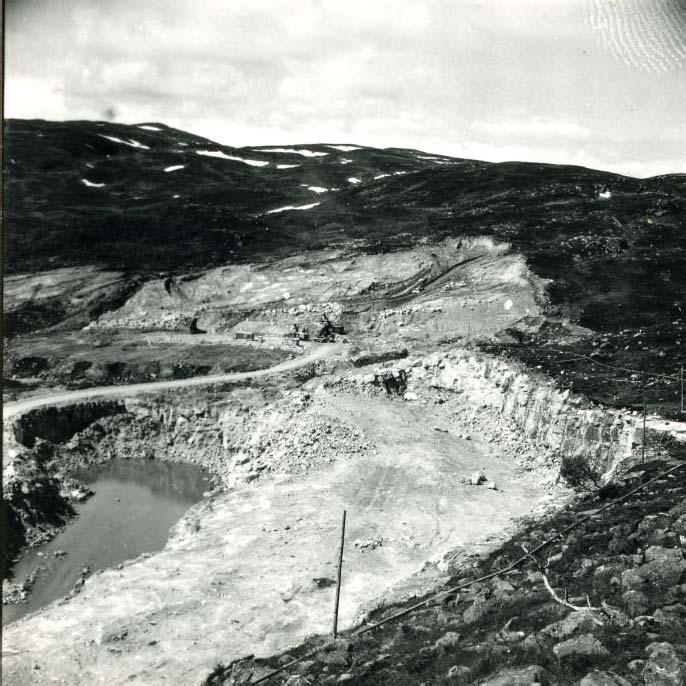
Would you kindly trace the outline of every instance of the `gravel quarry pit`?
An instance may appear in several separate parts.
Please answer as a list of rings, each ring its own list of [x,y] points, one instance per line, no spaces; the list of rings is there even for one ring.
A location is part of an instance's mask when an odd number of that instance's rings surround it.
[[[450,564],[464,551],[488,551],[526,515],[556,507],[570,495],[557,481],[559,449],[573,450],[605,466],[630,452],[636,424],[555,392],[546,380],[467,348],[450,352],[448,345],[491,337],[525,317],[537,319],[545,307],[545,284],[532,275],[522,257],[490,239],[447,240],[385,255],[343,253],[332,249],[258,265],[229,266],[186,277],[149,281],[121,305],[104,312],[78,333],[48,334],[62,345],[65,369],[115,352],[150,383],[98,387],[92,378],[82,388],[41,397],[47,381],[64,383],[52,368],[16,405],[27,411],[51,400],[67,403],[113,397],[118,410],[81,423],[70,436],[42,435],[55,446],[55,461],[63,470],[115,457],[161,459],[196,464],[213,473],[219,484],[173,528],[165,549],[91,575],[74,595],[6,626],[2,643],[5,684],[200,683],[220,660],[225,663],[249,654],[265,658],[302,643],[309,636],[330,632],[341,513],[349,512],[339,627],[349,628],[386,603],[417,596],[446,581]],[[315,330],[323,312],[345,325],[345,342],[291,351],[283,338],[294,322]],[[161,370],[144,367],[155,361],[163,349],[167,365],[207,361],[206,377],[159,379]],[[276,371],[232,372],[227,366],[238,331],[255,332],[257,341],[246,346],[237,369],[276,365]],[[10,431],[5,441],[16,453],[14,483],[19,485],[35,454],[16,447]],[[407,348],[411,355],[351,369],[351,359]],[[199,338],[185,332],[193,315],[209,333]],[[408,379],[386,391],[374,378],[400,378],[401,369]],[[37,359],[46,342],[36,333],[32,340]],[[102,339],[107,345],[88,351],[89,341]]]
[[[105,417],[98,420],[111,429],[108,435],[86,428],[67,442],[65,455],[94,447],[100,455],[115,450],[135,452],[143,440],[157,446],[149,424],[159,417],[159,439],[168,443],[169,459],[211,460],[202,465],[232,475],[224,492],[216,492],[191,509],[172,532],[165,550],[88,577],[80,593],[66,603],[54,604],[5,628],[3,646],[4,683],[198,683],[220,658],[225,661],[251,653],[267,656],[330,629],[336,554],[342,509],[349,511],[340,624],[344,628],[359,620],[394,584],[405,597],[425,590],[445,578],[442,557],[462,544],[484,544],[489,537],[499,537],[515,518],[564,495],[553,486],[552,472],[540,464],[548,483],[533,478],[513,449],[530,443],[521,432],[486,441],[487,430],[470,400],[457,393],[447,401],[426,385],[426,396],[413,402],[368,385],[352,391],[344,374],[328,374],[288,391],[266,390],[256,401],[248,388],[215,397],[212,405],[229,409],[212,417],[202,400],[184,423],[172,418],[173,407],[192,407],[192,397],[178,398],[164,408],[140,398],[127,412],[138,416],[132,424],[120,413],[111,422],[124,422],[119,440]],[[482,469],[498,490],[468,484],[471,476]],[[303,445],[293,446],[291,435],[302,436]],[[294,452],[302,456],[302,463],[293,465]],[[537,453],[534,444],[529,445],[529,458]],[[319,457],[313,465],[306,459],[313,454]]]
[[[521,256],[509,252],[509,245],[486,238],[451,239],[384,254],[351,253],[340,250],[322,250],[266,263],[215,268],[195,278],[180,278],[167,290],[163,279],[148,282],[120,308],[103,314],[88,327],[94,329],[134,329],[181,330],[193,316],[199,316],[199,325],[213,333],[233,334],[238,331],[277,336],[291,332],[294,323],[316,332],[324,312],[344,324],[351,339],[409,340],[431,346],[437,338],[489,336],[526,315],[537,316],[544,297],[544,284],[530,272]]]

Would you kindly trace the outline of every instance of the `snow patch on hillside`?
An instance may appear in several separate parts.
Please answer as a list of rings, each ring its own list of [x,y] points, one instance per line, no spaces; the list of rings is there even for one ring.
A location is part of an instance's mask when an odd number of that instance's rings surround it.
[[[306,184],[299,184],[303,187],[305,187],[309,190],[318,193],[323,193],[328,192],[329,189],[325,188],[326,187],[314,186],[309,186]]]
[[[283,153],[297,154],[306,157],[319,157],[328,155],[329,153],[325,152],[313,151],[307,149],[303,149],[287,148],[275,148],[255,149],[255,151],[260,152]]]
[[[138,128],[141,129],[149,131],[153,131],[158,132],[163,130],[161,128],[150,125],[139,125]]]
[[[285,169],[298,167],[301,165],[297,164],[277,164],[276,167],[278,169]]]
[[[164,169],[164,172],[171,172],[185,168],[186,165],[171,165],[173,166],[169,166]]]
[[[361,180],[359,178],[355,177],[350,177],[347,179],[349,183],[353,184],[357,184],[361,183]]]
[[[149,150],[149,146],[147,146],[133,139],[131,139],[128,141],[112,136],[101,134],[96,134],[99,136],[112,142],[126,145],[135,148]]]
[[[328,145],[327,147],[344,152],[348,152],[357,150],[362,149],[358,146],[344,145]]]
[[[213,157],[233,161],[237,161],[251,166],[260,167],[268,165],[269,161],[263,161],[246,159],[234,156],[227,155],[221,151],[196,150],[196,154],[203,156]]]
[[[389,173],[382,173],[372,177],[376,180],[381,179],[387,177],[391,176],[390,175]]]
[[[81,181],[84,185],[88,187],[99,188],[103,187],[106,185],[103,183],[98,183],[89,181],[88,179],[82,178]]]
[[[352,163],[353,161],[352,159],[342,158],[339,161],[341,165],[344,165]]]
[[[298,206],[293,206],[291,205],[278,208],[267,211],[265,214],[273,214],[291,210],[308,210],[321,204],[319,201],[314,203]]]

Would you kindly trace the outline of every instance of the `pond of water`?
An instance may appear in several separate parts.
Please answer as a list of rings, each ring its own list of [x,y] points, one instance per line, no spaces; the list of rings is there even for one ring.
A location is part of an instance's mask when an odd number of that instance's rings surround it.
[[[38,567],[40,571],[26,604],[3,606],[2,625],[16,620],[64,596],[72,590],[86,564],[92,571],[108,568],[144,553],[162,549],[167,541],[170,529],[193,504],[201,500],[203,492],[208,490],[209,475],[195,466],[150,460],[114,460],[74,475],[96,493],[85,502],[75,506],[78,515],[50,542],[27,551],[14,567],[12,581],[21,584],[28,574]],[[55,551],[67,551],[65,556],[55,556]]]

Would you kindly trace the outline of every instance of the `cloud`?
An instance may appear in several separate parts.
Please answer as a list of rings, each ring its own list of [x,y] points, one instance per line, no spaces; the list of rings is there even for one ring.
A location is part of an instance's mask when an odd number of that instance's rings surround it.
[[[683,138],[686,100],[679,70],[652,76],[618,61],[597,41],[578,0],[460,0],[352,0],[346,3],[330,0],[195,0],[54,0],[50,3],[29,0],[7,6],[6,114],[10,116],[61,118],[99,118],[115,102],[118,121],[161,121],[236,145],[328,141],[356,141],[372,145],[403,145],[470,156],[475,149],[496,156],[498,149],[550,161],[563,157],[604,162],[621,171],[623,160],[645,160],[646,167],[676,159],[671,141]]]

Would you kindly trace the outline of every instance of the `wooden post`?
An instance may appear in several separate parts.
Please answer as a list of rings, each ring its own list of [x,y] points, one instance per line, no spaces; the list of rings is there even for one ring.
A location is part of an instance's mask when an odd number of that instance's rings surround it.
[[[644,392],[643,415],[643,424],[642,447],[642,462],[645,463],[645,456],[646,434],[646,428],[647,406],[647,391],[644,385]]]
[[[337,638],[338,622],[338,617],[340,594],[344,546],[346,518],[346,510],[343,510],[341,536],[338,565],[337,576],[337,583],[335,601],[333,624],[333,638]]]

